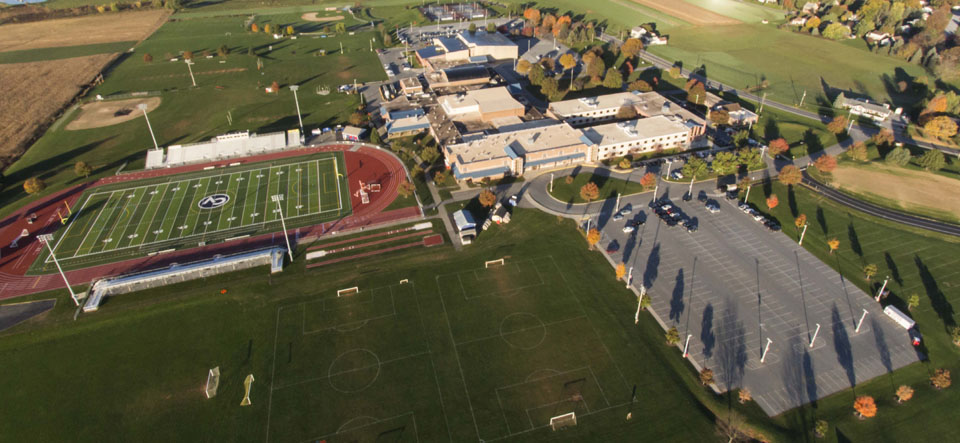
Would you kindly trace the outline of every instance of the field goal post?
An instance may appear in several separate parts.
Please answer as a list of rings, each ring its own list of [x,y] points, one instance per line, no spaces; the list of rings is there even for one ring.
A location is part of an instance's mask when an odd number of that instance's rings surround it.
[[[337,291],[337,297],[351,296],[356,295],[359,291],[358,287],[355,287],[357,286],[349,288],[341,289]]]
[[[505,262],[504,261],[504,258],[503,258],[498,259],[485,261],[485,268],[488,268],[498,266],[504,266]]]
[[[577,421],[576,417],[575,412],[568,413],[553,417],[550,420],[550,425],[553,431],[557,431],[568,427],[572,427],[577,425]]]
[[[207,379],[204,391],[207,398],[211,398],[215,396],[218,388],[220,375],[220,370],[218,366],[209,370]]]

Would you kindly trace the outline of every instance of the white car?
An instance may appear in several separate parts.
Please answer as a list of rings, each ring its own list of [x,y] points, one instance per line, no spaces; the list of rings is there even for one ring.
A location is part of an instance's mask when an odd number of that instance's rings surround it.
[[[626,225],[622,230],[624,233],[630,233],[634,231],[634,227],[630,225]]]
[[[518,203],[519,198],[518,195],[514,194],[509,198],[508,203],[511,206],[516,206]]]
[[[753,219],[756,221],[761,222],[765,221],[765,217],[758,213],[756,213],[753,215]]]
[[[684,178],[684,176],[681,171],[674,171],[671,173],[671,177],[676,180],[680,180]]]

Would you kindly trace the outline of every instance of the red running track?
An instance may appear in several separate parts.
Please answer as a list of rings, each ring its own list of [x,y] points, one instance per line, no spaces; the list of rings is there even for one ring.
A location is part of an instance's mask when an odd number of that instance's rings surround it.
[[[394,221],[423,217],[419,207],[414,207],[385,211],[395,197],[398,186],[406,177],[404,166],[393,154],[378,148],[353,144],[330,144],[255,156],[172,168],[143,171],[108,177],[89,183],[74,186],[32,203],[0,222],[0,300],[65,287],[63,280],[58,274],[32,276],[24,275],[44,247],[37,239],[36,235],[55,232],[60,226],[56,211],[63,207],[63,200],[74,207],[85,190],[98,186],[201,170],[207,166],[224,167],[232,163],[254,163],[323,152],[342,151],[347,165],[347,177],[353,211],[351,215],[334,221],[293,230],[296,238],[307,236],[321,237],[324,233],[360,229]],[[279,232],[222,243],[191,248],[165,254],[127,260],[66,272],[67,276],[73,285],[85,285],[98,278],[163,267],[176,262],[182,263],[208,258],[216,254],[227,254],[276,245],[284,245],[283,236]],[[361,180],[367,183],[381,183],[380,193],[369,193],[370,204],[363,205],[360,197],[355,195]],[[31,235],[20,240],[18,248],[9,248],[10,244],[26,227]],[[37,220],[32,225],[27,223],[26,216],[33,213],[37,214]]]

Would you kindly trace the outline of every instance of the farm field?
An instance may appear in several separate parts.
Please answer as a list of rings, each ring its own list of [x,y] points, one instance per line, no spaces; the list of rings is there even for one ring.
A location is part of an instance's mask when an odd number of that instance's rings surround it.
[[[270,197],[277,194],[285,196],[280,205],[288,228],[302,226],[340,218],[350,214],[351,210],[345,167],[341,153],[325,153],[268,163],[256,163],[234,168],[168,176],[158,179],[135,181],[93,188],[80,197],[66,226],[54,234],[57,240],[54,249],[62,266],[73,268],[101,262],[142,256],[148,253],[222,240],[230,237],[255,234],[280,227],[278,206]],[[52,269],[52,260],[45,254],[38,258],[35,268]]]
[[[696,26],[705,26],[730,25],[739,23],[739,20],[717,13],[711,8],[702,8],[693,3],[684,1],[658,0],[631,0],[637,3],[647,6],[682,20]]]
[[[953,344],[946,328],[956,324],[956,307],[960,300],[960,242],[957,238],[906,228],[841,207],[803,187],[796,187],[791,191],[777,182],[763,186],[763,192],[752,192],[750,198],[755,207],[766,208],[765,199],[769,193],[778,194],[781,204],[770,212],[783,225],[783,234],[796,239],[799,234],[792,223],[796,214],[806,214],[809,225],[802,246],[868,293],[876,293],[886,276],[890,277],[887,289],[892,294],[882,303],[894,305],[914,318],[924,338],[923,351],[929,355],[929,361],[907,367],[817,402],[817,406],[807,405],[789,412],[774,420],[784,425],[808,428],[814,419],[825,419],[832,425],[828,440],[869,441],[947,441],[960,439],[960,432],[954,424],[960,417],[960,391],[953,387],[940,391],[931,387],[928,379],[935,368],[947,368],[954,374],[960,373],[960,348]],[[859,421],[851,412],[855,396],[872,395],[878,404],[877,417]],[[903,383],[915,388],[914,400],[899,406],[893,392]],[[869,282],[862,273],[865,264],[876,264],[880,271]],[[920,306],[911,310],[907,308],[906,301],[911,294],[919,295]],[[840,242],[840,249],[832,254],[828,251],[827,240],[836,237]]]
[[[742,2],[734,0],[682,0],[686,3],[692,4],[719,14],[736,19],[745,23],[758,23],[763,20],[767,20],[775,24],[784,20],[785,14],[783,10],[770,7],[766,7],[754,2]]]
[[[0,410],[14,426],[0,428],[0,440],[26,439],[89,441],[120,437],[125,440],[366,441],[387,437],[403,441],[543,440],[561,436],[581,441],[615,441],[627,435],[646,440],[694,440],[713,433],[713,418],[698,403],[702,390],[676,350],[663,344],[662,331],[646,313],[633,325],[634,296],[613,279],[609,266],[597,253],[588,251],[572,222],[535,211],[518,209],[509,228],[496,226],[483,233],[484,241],[456,254],[451,246],[418,249],[307,270],[301,259],[269,279],[263,267],[184,284],[109,298],[96,315],[84,315],[72,322],[73,308],[63,302],[43,317],[2,332],[0,355],[7,369],[21,375],[0,380],[8,399]],[[576,411],[579,424],[557,435],[549,427],[549,417]],[[208,368],[222,370],[217,396],[208,400],[202,391]],[[254,374],[250,406],[239,407],[245,376]],[[552,243],[534,241],[545,226],[555,226]],[[69,419],[87,409],[95,401],[99,412],[81,421]],[[508,255],[503,267],[485,267],[484,261]],[[337,289],[359,287],[356,295],[337,297]],[[42,415],[32,412],[55,398],[61,398]],[[50,358],[72,364],[36,364]],[[63,399],[58,393],[69,387],[74,394]],[[119,350],[124,364],[116,364]]]
[[[40,21],[20,24],[10,24],[0,27],[0,52],[56,47],[79,46],[124,41],[138,41],[148,36],[165,22],[170,14],[169,10],[157,9],[153,10],[138,11]]]

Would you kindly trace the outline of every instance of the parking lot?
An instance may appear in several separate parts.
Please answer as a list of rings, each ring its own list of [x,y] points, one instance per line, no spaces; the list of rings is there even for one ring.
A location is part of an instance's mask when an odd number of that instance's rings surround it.
[[[598,246],[607,250],[614,260],[633,268],[633,286],[646,286],[653,308],[662,322],[679,330],[682,346],[689,336],[689,357],[702,366],[713,370],[720,389],[746,386],[766,413],[775,415],[919,360],[906,331],[887,318],[873,299],[780,232],[768,229],[715,190],[713,183],[694,186],[694,196],[703,191],[720,209],[712,214],[701,200],[681,201],[687,186],[661,184],[659,191],[681,215],[698,228],[688,233],[682,222],[670,227],[649,208],[651,193],[625,198],[620,204],[631,212],[614,221],[614,201],[595,203],[589,212],[602,212],[590,222],[601,229],[604,238]],[[627,223],[644,221],[631,232],[623,232]],[[868,314],[856,330],[865,309]],[[769,351],[760,361],[769,340]]]

